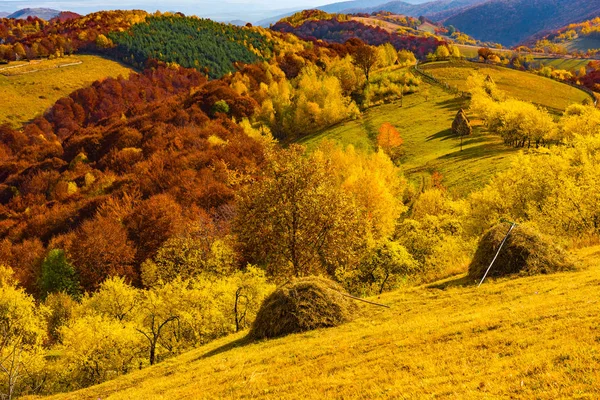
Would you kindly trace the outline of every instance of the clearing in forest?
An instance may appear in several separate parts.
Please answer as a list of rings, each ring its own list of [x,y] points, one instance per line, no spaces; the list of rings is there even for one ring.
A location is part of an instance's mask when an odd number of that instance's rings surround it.
[[[9,123],[14,127],[18,127],[43,113],[59,99],[68,95],[76,90],[89,85],[94,81],[108,77],[116,77],[120,75],[127,77],[133,70],[117,62],[93,55],[79,55],[51,60],[36,61],[29,63],[12,63],[0,66],[0,124]]]
[[[429,91],[428,98],[418,93],[405,96],[401,107],[400,101],[370,108],[359,119],[342,123],[312,135],[302,138],[299,142],[315,149],[322,140],[331,140],[345,146],[350,144],[362,151],[375,151],[378,129],[385,123],[390,123],[399,131],[403,141],[400,162],[405,175],[417,186],[429,186],[430,175],[437,171],[443,175],[443,183],[454,195],[463,196],[485,185],[493,175],[507,168],[517,150],[505,145],[500,137],[489,133],[476,121],[471,121],[474,126],[474,132],[472,136],[464,138],[462,149],[460,138],[454,136],[450,130],[458,109],[469,107],[466,101],[447,93],[438,87],[422,83],[420,89]]]

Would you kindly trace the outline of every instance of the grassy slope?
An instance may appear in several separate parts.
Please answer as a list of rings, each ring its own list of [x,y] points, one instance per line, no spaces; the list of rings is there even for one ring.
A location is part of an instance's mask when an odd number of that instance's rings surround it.
[[[456,46],[460,49],[462,57],[463,56],[469,58],[478,58],[478,50],[482,47],[478,46],[466,45],[457,44]],[[499,49],[493,48],[492,50],[496,53],[512,53],[512,49]]]
[[[79,55],[75,57],[68,57],[64,59],[44,61],[33,66],[22,67],[29,70],[35,69],[40,71],[25,74],[8,76],[0,75],[0,124],[9,123],[16,127],[40,115],[60,98],[66,96],[75,90],[88,85],[95,81],[109,76],[114,77],[119,75],[128,76],[132,70],[116,62],[96,56],[86,55]],[[59,68],[54,68],[59,64],[74,63],[79,61],[83,62],[81,64]],[[13,74],[17,71],[25,71],[20,68],[3,72]]]
[[[314,148],[323,140],[333,140],[344,145],[353,144],[356,148],[368,151],[374,151],[377,131],[383,123],[388,122],[396,127],[404,140],[404,154],[400,161],[405,174],[417,185],[429,183],[425,180],[436,170],[444,176],[443,183],[454,193],[463,195],[482,186],[495,174],[509,165],[511,157],[517,151],[504,145],[498,136],[487,134],[483,129],[475,128],[473,136],[464,140],[462,153],[460,149],[460,140],[452,136],[450,129],[459,107],[466,107],[466,103],[434,86],[429,88],[430,94],[428,102],[419,94],[405,96],[402,108],[398,102],[372,108],[365,112],[361,119],[346,122],[316,134],[303,138],[301,142],[310,148]]]
[[[585,67],[589,64],[590,60],[588,59],[569,59],[543,58],[542,57],[534,59],[539,62],[545,66],[549,66],[559,69],[578,72],[581,67]]]
[[[262,398],[266,399],[381,398],[455,398],[459,399],[508,398],[519,399],[600,398],[600,331],[598,290],[600,285],[600,246],[585,251],[589,268],[581,271],[547,276],[489,281],[478,290],[475,286],[459,287],[449,284],[438,286],[410,288],[382,295],[377,301],[391,305],[391,310],[361,304],[362,316],[356,321],[337,328],[315,331],[252,344],[244,343],[242,334],[231,336],[155,366],[79,392],[52,397],[56,399],[241,399]]]
[[[475,69],[484,75],[490,75],[494,80],[499,88],[515,98],[526,101],[530,101],[546,108],[550,111],[558,113],[563,111],[567,106],[573,103],[580,103],[588,96],[585,92],[553,80],[532,74],[490,65],[466,63],[433,63],[424,65],[423,69],[435,76],[462,90],[466,90],[466,79]]]

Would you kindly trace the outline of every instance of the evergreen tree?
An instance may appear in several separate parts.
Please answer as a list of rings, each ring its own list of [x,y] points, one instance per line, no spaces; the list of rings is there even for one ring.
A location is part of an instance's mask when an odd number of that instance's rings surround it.
[[[42,274],[40,282],[41,295],[45,298],[49,293],[63,292],[73,297],[78,297],[81,293],[80,286],[73,265],[68,261],[64,251],[59,249],[53,249],[47,255],[42,264]]]

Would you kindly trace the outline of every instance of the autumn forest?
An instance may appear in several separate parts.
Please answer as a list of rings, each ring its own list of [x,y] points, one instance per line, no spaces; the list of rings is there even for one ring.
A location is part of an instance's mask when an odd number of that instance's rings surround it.
[[[130,70],[129,76],[105,77],[58,99],[24,124],[17,124],[1,111],[0,120],[0,398],[49,395],[83,389],[146,368],[251,327],[266,305],[290,282],[316,276],[335,282],[335,292],[360,299],[419,288],[459,276],[467,287],[482,278],[473,265],[480,259],[492,261],[483,247],[499,224],[514,223],[523,228],[526,253],[522,266],[506,275],[528,276],[578,270],[589,263],[585,250],[600,245],[600,112],[596,106],[600,69],[591,52],[572,54],[585,60],[582,68],[555,67],[538,57],[574,35],[595,36],[597,21],[570,26],[534,43],[511,49],[485,47],[470,49],[471,37],[441,23],[433,33],[422,29],[432,21],[384,13],[331,14],[311,9],[280,20],[269,28],[226,24],[178,13],[134,11],[103,11],[81,16],[69,13],[48,21],[38,18],[0,19],[0,80],[39,74],[37,65],[86,55],[111,60]],[[47,71],[69,71],[66,63]],[[430,157],[429,145],[439,146],[435,157]],[[560,89],[542,93],[544,83]],[[561,99],[547,106],[540,98]],[[531,88],[516,90],[518,80]],[[32,64],[37,69],[15,75]]]

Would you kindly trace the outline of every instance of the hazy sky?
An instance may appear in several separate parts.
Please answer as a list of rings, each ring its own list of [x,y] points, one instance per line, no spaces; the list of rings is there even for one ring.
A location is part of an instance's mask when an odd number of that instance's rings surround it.
[[[289,10],[306,8],[336,2],[336,0],[270,0],[227,0],[223,1],[207,0],[165,0],[161,1],[153,0],[149,1],[137,0],[93,0],[89,1],[61,0],[0,0],[0,11],[7,11],[11,12],[24,8],[44,7],[83,13],[87,13],[99,10],[112,9],[143,9],[149,11],[180,11],[186,14],[191,14],[218,19],[241,19],[251,21],[274,15],[273,10],[285,12]]]

